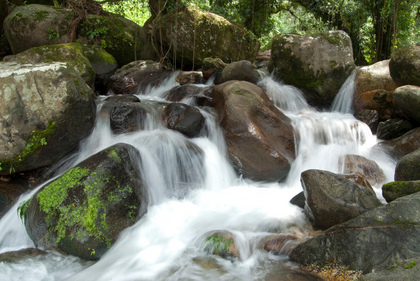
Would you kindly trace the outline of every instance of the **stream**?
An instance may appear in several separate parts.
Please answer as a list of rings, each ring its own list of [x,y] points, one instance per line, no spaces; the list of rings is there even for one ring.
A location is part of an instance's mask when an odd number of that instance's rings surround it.
[[[134,280],[317,280],[298,271],[298,266],[290,261],[286,255],[275,255],[263,250],[261,246],[263,239],[276,233],[295,235],[301,237],[309,236],[311,229],[303,211],[288,202],[301,191],[300,174],[307,169],[320,169],[338,173],[342,171],[338,159],[345,154],[361,155],[376,162],[383,170],[386,176],[386,182],[393,181],[395,161],[382,151],[372,149],[378,141],[367,125],[355,119],[351,113],[351,102],[354,89],[354,76],[350,76],[340,91],[330,111],[320,112],[309,106],[298,89],[269,78],[262,79],[259,84],[273,101],[292,121],[295,130],[301,137],[296,146],[297,157],[286,180],[282,183],[270,182],[256,182],[238,177],[229,163],[222,132],[210,112],[200,109],[206,119],[207,137],[188,139],[204,151],[204,172],[199,170],[194,158],[186,152],[177,156],[176,149],[187,145],[187,138],[177,132],[164,128],[157,113],[148,115],[143,132],[115,135],[111,132],[109,116],[103,114],[102,107],[105,97],[98,97],[97,117],[95,127],[90,136],[81,143],[78,152],[59,163],[56,176],[73,167],[79,162],[109,146],[120,142],[130,144],[140,151],[145,185],[149,188],[149,204],[147,214],[134,225],[122,232],[118,240],[98,262],[92,262],[54,252],[27,258],[13,263],[0,263],[0,280],[113,280],[117,281]],[[18,202],[0,221],[0,253],[34,247],[17,213]],[[240,259],[232,261],[208,254],[203,249],[204,234],[215,230],[228,230],[233,234]],[[162,98],[167,90],[179,85],[175,80],[176,73],[160,86],[148,89],[138,95],[142,103],[167,102]],[[190,171],[181,181],[179,174],[180,169]],[[373,186],[378,196],[383,202],[380,186]],[[31,197],[35,191],[22,195],[20,202]],[[187,99],[181,102],[192,102]]]

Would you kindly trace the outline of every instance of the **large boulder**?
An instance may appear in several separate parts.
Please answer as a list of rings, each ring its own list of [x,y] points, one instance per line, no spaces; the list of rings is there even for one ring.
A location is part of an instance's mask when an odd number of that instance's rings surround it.
[[[295,158],[295,137],[292,125],[290,119],[286,116],[276,107],[261,88],[249,82],[243,81],[229,81],[215,87],[213,91],[213,102],[222,126],[230,159],[237,171],[245,177],[260,181],[276,181],[284,179],[287,175],[290,169],[291,164]]]
[[[7,57],[6,61],[14,61],[23,64],[31,64],[54,61],[67,63],[77,71],[89,86],[93,87],[96,84],[103,87],[106,83],[107,79],[116,71],[118,66],[115,59],[107,52],[98,46],[90,46],[77,43],[69,43],[67,44],[60,44],[35,47],[15,55]]]
[[[391,76],[398,86],[407,85],[413,85],[420,86],[420,45],[409,45],[399,49],[392,54],[389,66]]]
[[[133,224],[145,214],[148,202],[147,192],[144,187],[138,168],[139,154],[135,148],[127,144],[120,143],[112,146],[90,157],[45,186],[32,197],[26,211],[26,228],[30,237],[37,247],[52,248],[58,248],[65,252],[84,259],[92,260],[99,259],[116,240],[120,232]]]
[[[305,212],[316,228],[326,229],[337,224],[345,222],[358,216],[367,211],[375,208],[381,205],[372,189],[355,183],[339,175],[327,171],[317,170],[306,170],[301,175],[301,182],[304,190],[305,198]]]
[[[407,181],[420,180],[420,172],[419,168],[420,166],[420,149],[418,149],[400,158],[397,164],[395,169],[394,180],[397,181]]]
[[[203,64],[204,59],[210,57],[216,57],[225,62],[230,62],[242,60],[246,60],[253,61],[259,48],[259,44],[256,37],[245,29],[213,13],[202,11],[192,7],[187,7],[178,13],[167,14],[157,18],[152,22],[147,22],[145,26],[151,25],[151,32],[158,47],[162,43],[163,53],[168,55],[174,63],[182,64],[187,68],[200,68]]]
[[[139,61],[135,61],[123,66],[114,73],[110,78],[108,84],[108,88],[113,94],[118,95],[130,94],[133,95],[142,93],[148,86],[155,87],[161,83],[165,79],[169,77],[173,72],[168,70],[161,64],[150,60],[146,61],[141,60]]]
[[[309,104],[319,106],[330,106],[340,88],[355,67],[353,59],[352,43],[349,36],[344,31],[330,31],[321,35],[313,36],[304,36],[293,34],[281,34],[274,37],[272,43],[272,50],[269,65],[270,72],[274,72],[275,76],[286,84],[292,85],[304,91]]]
[[[18,6],[8,15],[4,22],[5,33],[10,44],[14,54],[24,51],[31,48],[46,45],[66,43],[70,43],[71,39],[69,33],[71,20],[73,16],[71,10],[65,9],[57,9],[52,6],[33,4],[32,5]],[[104,12],[99,15],[87,15],[82,28],[77,29],[76,38],[87,44],[101,46],[115,58],[120,66],[140,58],[147,59],[153,59],[154,55],[146,38],[146,34],[143,28],[136,24],[120,16]]]
[[[73,68],[64,63],[22,65],[11,62],[0,63],[0,124],[1,128],[0,149],[0,174],[6,174],[28,170],[51,165],[78,147],[80,141],[90,133],[94,123],[96,114],[93,91]]]
[[[393,91],[389,91],[382,89],[373,90],[361,93],[360,92],[356,92],[353,97],[353,101],[354,109],[356,113],[360,113],[366,110],[375,110],[378,114],[379,120],[382,121],[389,119],[393,117],[397,108],[397,106],[393,99]]]
[[[359,67],[356,71],[355,82],[356,86],[354,95],[359,96],[366,92],[380,89],[388,91],[394,91],[397,87],[390,74],[389,67],[389,60],[383,60],[368,66]]]
[[[420,124],[420,87],[416,86],[408,85],[397,88],[394,92],[393,97],[394,101],[401,111],[409,118],[419,124]]]
[[[420,221],[418,213],[420,206],[420,192],[409,196],[402,197],[386,205],[378,207],[342,224],[334,226],[294,248],[289,256],[292,260],[303,265],[317,265],[321,267],[332,265],[347,267],[352,270],[360,270],[364,273],[377,272],[391,268],[407,259],[420,257]]]

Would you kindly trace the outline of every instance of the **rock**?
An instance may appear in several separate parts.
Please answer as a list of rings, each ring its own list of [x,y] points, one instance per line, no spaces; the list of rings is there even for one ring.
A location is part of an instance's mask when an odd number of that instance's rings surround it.
[[[47,45],[69,43],[70,41],[68,21],[72,18],[72,11],[65,9],[57,9],[51,6],[34,4],[15,7],[12,12],[8,15],[4,22],[4,30],[11,47],[14,54],[16,54],[31,48]],[[100,15],[87,15],[82,27],[78,29],[79,34],[75,37],[85,44],[101,46],[116,59],[117,63],[121,66],[133,61],[137,58],[148,59],[155,59],[154,52],[146,38],[146,34],[143,28],[136,24],[120,16],[105,12]]]
[[[18,6],[13,9],[4,21],[4,30],[9,43],[14,54],[22,52],[31,48],[45,45],[60,44],[71,42],[67,31],[68,25],[66,16],[68,12],[64,9],[56,9],[52,6],[41,5],[37,4],[32,4],[30,5]]]
[[[250,62],[246,60],[235,62],[229,64],[220,71],[216,77],[214,83],[219,84],[232,80],[247,81],[256,84],[261,79],[257,71],[255,66]]]
[[[316,228],[326,229],[332,226],[345,222],[381,205],[373,190],[355,183],[331,172],[318,170],[306,170],[301,175],[301,181],[305,196],[305,212]]]
[[[292,85],[304,91],[307,100],[310,105],[321,106],[330,106],[335,97],[342,85],[355,67],[353,59],[352,43],[349,36],[344,31],[330,31],[321,35],[313,36],[304,36],[292,34],[280,34],[275,36],[272,42],[271,57],[269,63],[269,71],[274,73],[277,78],[282,80],[286,84]]]
[[[377,129],[377,136],[379,139],[386,140],[394,139],[399,137],[410,131],[413,127],[411,123],[408,121],[403,119],[397,118],[392,118],[394,119],[389,119],[383,122],[380,122]]]
[[[392,118],[397,107],[393,100],[393,91],[387,91],[382,89],[378,89],[362,93],[359,95],[356,93],[353,98],[353,103],[355,112],[359,113],[365,110],[374,110],[378,112],[379,120],[382,121]]]
[[[302,265],[317,265],[321,267],[331,265],[344,266],[351,270],[360,270],[364,273],[376,272],[390,268],[406,259],[417,258],[420,250],[420,223],[418,211],[420,207],[420,192],[393,201],[389,204],[378,207],[342,224],[334,226],[294,248],[289,255],[290,259]]]
[[[392,155],[398,158],[400,158],[420,148],[420,128],[416,128],[395,139],[387,141],[382,142],[377,145],[378,147],[383,148],[389,150]]]
[[[233,234],[228,231],[221,230],[219,231],[215,231],[204,234],[205,239],[202,245],[202,249],[209,254],[213,255],[217,255],[228,260],[234,261],[240,258],[240,254],[235,244],[235,238]]]
[[[372,132],[372,134],[376,134],[378,125],[379,125],[379,115],[377,111],[376,110],[372,110],[367,109],[363,110],[362,110],[354,114],[354,117],[359,120],[367,124],[371,130]]]
[[[0,161],[1,165],[0,174],[7,174],[30,170],[51,165],[77,148],[81,140],[90,134],[95,120],[96,112],[93,92],[74,69],[63,63],[23,65],[11,62],[0,63],[0,122],[1,126],[0,151]]]
[[[29,258],[33,258],[47,255],[48,253],[42,250],[34,248],[24,248],[26,249],[16,250],[18,251],[5,252],[0,254],[0,262],[3,263],[17,263]]]
[[[89,86],[95,89],[94,85],[97,85],[99,89],[103,88],[109,78],[117,69],[117,64],[114,58],[108,53],[100,47],[83,45],[75,43],[66,44],[48,45],[29,49],[16,55],[8,57],[6,61],[14,61],[23,64],[33,64],[45,62],[46,63],[53,62],[63,62],[68,64],[76,70]]]
[[[4,32],[3,24],[1,24],[0,27],[0,60],[5,56],[11,54],[11,49]],[[5,18],[6,18],[9,13],[9,6],[7,1],[0,1],[0,23],[3,23]]]
[[[397,181],[407,181],[420,180],[420,170],[418,169],[420,165],[420,149],[418,149],[400,158],[397,164],[395,169],[394,180]]]
[[[293,235],[278,235],[276,236],[272,236],[267,239],[264,243],[263,249],[276,255],[284,255],[291,251],[296,245],[295,243],[290,243],[296,241],[297,237]]]
[[[407,280],[416,280],[420,274],[420,266],[417,265],[420,264],[420,258],[415,258],[411,259],[403,260],[399,262],[394,264],[388,268],[384,270],[380,271],[376,271],[368,274],[363,275],[357,280],[364,281],[384,281]]]
[[[407,46],[400,48],[391,55],[389,66],[391,76],[398,86],[411,85],[420,86],[420,46],[416,45],[407,45]]]
[[[177,103],[171,103],[164,108],[163,115],[162,117],[164,126],[169,129],[177,131],[190,138],[198,137],[202,135],[204,131],[205,118],[204,117],[197,108],[185,104]]]
[[[304,209],[305,203],[305,196],[303,191],[299,193],[290,200],[290,203],[301,208],[302,209]]]
[[[358,173],[362,175],[371,185],[375,185],[382,182],[386,179],[384,173],[377,163],[372,160],[366,158],[362,156],[356,155],[346,155],[339,158],[339,166],[342,167],[342,174],[351,174]]]
[[[222,127],[225,138],[230,161],[232,162],[238,173],[248,178],[258,181],[279,181],[286,177],[295,158],[295,137],[293,128],[291,124],[291,120],[286,116],[276,107],[261,88],[249,82],[243,81],[229,81],[215,87],[213,91],[213,103]]]
[[[202,87],[194,85],[189,84],[183,85],[175,87],[170,90],[164,94],[163,98],[169,101],[178,102],[182,101],[184,99],[189,99],[188,104],[205,105],[210,106],[213,104],[211,103],[212,99],[211,96],[212,86],[206,87]]]
[[[121,143],[112,146],[88,158],[41,189],[31,198],[27,211],[26,229],[30,237],[37,247],[48,249],[57,247],[67,253],[88,260],[98,260],[116,240],[121,231],[137,222],[146,212],[148,201],[147,192],[144,188],[138,167],[139,157],[138,151],[130,145]]]
[[[123,66],[117,70],[110,78],[108,84],[108,88],[112,93],[116,95],[120,95],[131,94],[131,95],[138,94],[145,90],[147,86],[154,87],[158,85],[165,79],[169,77],[172,73],[172,71],[168,71],[159,63],[152,61],[136,61]]]
[[[400,87],[395,90],[393,95],[393,99],[395,103],[404,114],[417,123],[420,124],[420,87],[408,85]]]
[[[176,80],[180,85],[191,84],[202,84],[203,82],[203,73],[201,72],[196,72],[192,71],[190,72],[182,72],[177,76]]]
[[[385,199],[388,203],[397,199],[398,198],[412,194],[418,192],[420,192],[420,181],[416,180],[417,181],[397,181],[388,183],[383,185],[382,188],[382,194]]]
[[[266,50],[263,52],[259,52],[257,53],[256,60],[264,61],[268,61],[270,59],[271,55],[271,50]]]
[[[169,13],[154,20],[153,23],[147,22],[145,26],[151,25],[152,31],[152,35],[155,39],[155,45],[158,46],[162,45],[163,53],[167,53],[173,62],[182,63],[184,68],[193,68],[198,69],[202,67],[204,59],[210,57],[216,57],[226,62],[230,62],[242,60],[248,60],[253,61],[259,48],[259,44],[257,39],[254,35],[238,25],[232,23],[218,15],[191,7],[187,7],[177,13]],[[176,31],[172,28],[177,25]]]
[[[206,58],[203,60],[202,67],[203,77],[204,79],[208,79],[213,76],[213,75],[219,71],[221,71],[227,64],[223,62],[220,58]]]
[[[7,180],[0,179],[0,217],[1,219],[18,200],[22,194],[30,190],[28,182],[23,178],[19,178],[15,179],[11,179]]]
[[[121,134],[134,132],[143,130],[145,127],[145,122],[147,114],[147,109],[145,109],[141,103],[137,102],[129,102],[117,104],[111,109],[110,114],[110,123],[111,129],[114,134]]]
[[[371,65],[361,67],[356,70],[355,82],[356,86],[355,93],[354,95],[359,97],[366,92],[377,90],[384,90],[390,92],[394,91],[397,87],[390,74],[389,67],[389,60],[383,60],[385,61],[380,61]]]

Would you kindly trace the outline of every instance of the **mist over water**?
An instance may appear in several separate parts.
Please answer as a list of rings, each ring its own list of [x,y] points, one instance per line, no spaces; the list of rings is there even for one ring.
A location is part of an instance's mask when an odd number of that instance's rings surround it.
[[[141,157],[139,165],[149,196],[148,212],[142,219],[122,233],[118,240],[100,260],[94,264],[75,258],[52,253],[42,258],[29,259],[17,264],[0,263],[0,280],[200,280],[269,280],[270,276],[278,276],[291,274],[293,266],[285,256],[275,256],[261,249],[261,240],[276,233],[306,236],[310,229],[302,210],[288,202],[303,189],[300,184],[300,173],[308,169],[320,169],[340,173],[339,157],[348,154],[362,155],[377,162],[385,172],[388,181],[392,181],[395,162],[384,153],[371,150],[377,141],[365,124],[356,120],[347,110],[331,112],[317,112],[307,104],[301,93],[297,88],[277,82],[270,78],[264,78],[260,83],[274,103],[291,119],[295,129],[297,157],[285,182],[281,183],[265,182],[255,182],[238,177],[228,161],[223,134],[210,111],[199,109],[206,119],[207,135],[199,138],[188,139],[179,133],[166,129],[161,125],[158,112],[147,115],[145,130],[139,132],[115,135],[110,131],[109,116],[102,111],[103,97],[98,102],[96,125],[90,137],[81,143],[80,151],[59,165],[59,172],[64,172],[91,155],[111,145],[121,142],[131,144],[139,150]],[[0,252],[33,247],[16,212],[17,204],[0,222]],[[207,232],[227,229],[233,234],[240,258],[233,262],[217,256],[208,255],[202,247]],[[157,88],[148,88],[138,95],[144,105],[154,101],[165,102],[162,98],[166,91],[178,85],[175,81],[176,73]],[[198,159],[191,146],[201,149],[204,159],[203,165]],[[351,90],[342,95],[352,95]]]

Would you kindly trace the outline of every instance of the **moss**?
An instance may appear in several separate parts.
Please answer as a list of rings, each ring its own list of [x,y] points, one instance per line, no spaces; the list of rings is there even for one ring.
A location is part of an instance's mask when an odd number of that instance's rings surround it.
[[[119,181],[113,177],[102,167],[98,166],[96,171],[92,173],[89,169],[77,167],[65,173],[56,180],[48,185],[37,196],[41,210],[46,214],[46,221],[50,233],[56,234],[56,242],[58,245],[65,236],[69,235],[67,231],[70,229],[73,231],[70,235],[71,239],[83,240],[88,236],[105,243],[109,248],[111,245],[111,239],[108,234],[110,230],[107,221],[107,209],[112,205],[121,201],[134,192],[130,186],[121,187]],[[104,187],[112,184],[116,189],[104,198]],[[127,214],[130,219],[134,218],[133,214],[137,208],[136,206],[130,206],[131,213]],[[81,194],[74,196],[68,196],[73,189],[77,192],[83,191],[84,200]],[[96,250],[92,248],[92,253]],[[109,154],[113,154],[111,150]]]
[[[46,11],[39,11],[34,13],[33,12],[32,16],[35,21],[40,22],[46,19],[48,14],[50,14]]]

